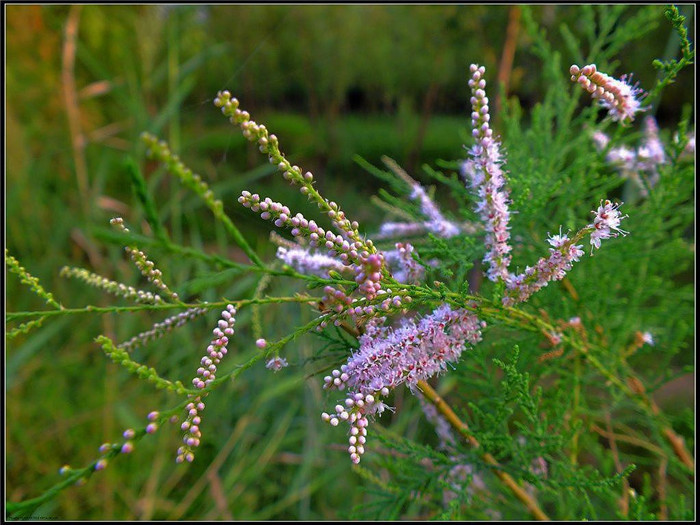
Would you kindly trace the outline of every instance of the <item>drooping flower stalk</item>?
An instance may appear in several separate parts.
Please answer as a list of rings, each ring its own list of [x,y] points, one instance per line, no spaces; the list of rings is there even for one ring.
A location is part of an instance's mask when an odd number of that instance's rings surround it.
[[[641,104],[641,99],[645,92],[637,86],[628,82],[627,75],[623,75],[619,80],[597,70],[595,63],[580,68],[576,65],[570,66],[571,80],[578,83],[584,89],[590,93],[593,98],[598,100],[601,106],[607,109],[612,120],[625,124],[634,120],[635,113],[642,111]]]
[[[499,140],[495,137],[490,126],[489,101],[485,91],[486,83],[484,79],[485,67],[472,64],[470,67],[471,77],[468,84],[471,89],[472,123],[472,133],[477,142],[469,151],[470,158],[463,163],[462,170],[463,174],[477,194],[478,200],[476,208],[484,224],[486,251],[483,261],[488,265],[487,276],[491,281],[507,281],[509,276],[508,268],[511,260],[509,240],[510,235],[508,224],[510,216],[508,205],[508,194],[505,188],[505,178],[501,166],[503,162]]]

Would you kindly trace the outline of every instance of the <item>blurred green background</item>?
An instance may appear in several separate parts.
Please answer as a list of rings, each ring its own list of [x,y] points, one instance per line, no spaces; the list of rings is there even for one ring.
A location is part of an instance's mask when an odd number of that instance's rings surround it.
[[[474,61],[486,66],[496,122],[503,97],[517,97],[525,112],[541,99],[539,64],[523,26],[521,6],[396,5],[298,6],[68,6],[6,5],[6,233],[8,250],[66,306],[114,304],[113,300],[81,284],[58,278],[62,265],[82,266],[108,277],[136,284],[137,277],[118,247],[99,236],[111,216],[121,216],[138,231],[150,232],[132,195],[123,163],[130,156],[142,164],[163,219],[174,241],[245,261],[194,197],[144,158],[137,136],[146,129],[166,139],[185,163],[209,181],[237,224],[264,257],[272,257],[268,226],[234,202],[241,189],[254,190],[301,210],[304,201],[265,165],[265,160],[211,104],[218,89],[229,89],[254,118],[276,134],[290,160],[315,174],[321,193],[342,203],[369,232],[376,230],[384,213],[369,201],[381,184],[352,160],[356,154],[377,165],[382,154],[394,158],[419,180],[421,164],[461,158],[468,133],[467,67]],[[319,423],[318,406],[326,406],[317,378],[283,376],[270,387],[266,370],[251,370],[235,386],[220,388],[208,409],[199,461],[187,469],[173,465],[179,431],[167,427],[82,487],[68,490],[36,514],[79,519],[284,519],[329,519],[361,500],[342,451],[337,461],[325,461],[337,438]],[[121,341],[159,320],[147,315],[111,316],[50,320],[40,330],[12,341],[6,356],[7,500],[16,501],[37,495],[56,482],[61,464],[84,465],[96,456],[99,443],[115,440],[127,426],[142,426],[147,411],[172,404],[174,399],[138,382],[107,361],[92,339],[101,332]],[[632,72],[643,88],[652,89],[657,75],[650,61],[676,55],[677,44],[660,6],[630,7],[622,18],[637,16],[642,9],[659,11],[649,36],[622,49],[612,75]],[[152,354],[138,356],[166,377],[187,381],[206,344],[212,315],[173,335]],[[212,270],[196,262],[168,260],[153,254],[172,284],[185,283],[189,296],[208,300],[251,295],[257,283],[250,277],[228,278],[198,295],[196,278],[212,278]],[[564,23],[575,30],[581,6],[531,6],[532,14],[561,56],[564,76],[571,63],[582,64],[590,49],[570,57],[559,30]],[[245,311],[239,320],[241,353],[254,351],[249,342],[262,334],[270,340],[285,334],[285,327],[265,322],[281,312],[292,322],[302,322],[310,313],[281,305],[261,314],[255,323]],[[657,114],[661,128],[678,123],[682,102],[694,99],[693,71],[687,70],[663,95]],[[7,311],[39,310],[44,306],[11,276],[7,276]],[[408,411],[398,411],[389,424],[392,431],[409,436],[419,431]],[[300,367],[314,359],[313,341],[305,340],[290,361]],[[266,292],[289,294],[294,285],[283,281]]]

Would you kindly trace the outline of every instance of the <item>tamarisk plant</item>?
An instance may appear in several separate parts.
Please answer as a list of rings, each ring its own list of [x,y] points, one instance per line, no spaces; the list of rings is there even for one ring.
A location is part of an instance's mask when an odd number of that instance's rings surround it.
[[[663,478],[687,487],[695,465],[687,446],[629,361],[638,353],[653,357],[673,335],[661,325],[641,326],[620,310],[622,290],[641,295],[619,268],[643,242],[650,261],[655,243],[661,243],[674,207],[687,204],[689,164],[681,157],[689,142],[679,143],[676,154],[666,154],[655,127],[647,120],[645,149],[636,152],[655,177],[646,185],[648,208],[623,206],[617,190],[624,180],[612,174],[607,182],[599,184],[594,145],[608,161],[614,140],[596,128],[597,140],[582,132],[574,139],[571,125],[594,124],[595,108],[585,107],[575,121],[572,110],[552,135],[555,116],[540,108],[534,126],[541,126],[539,140],[570,140],[574,145],[550,150],[550,159],[527,164],[516,106],[503,116],[504,136],[496,130],[487,89],[487,70],[472,63],[469,76],[472,144],[465,145],[466,157],[445,165],[449,175],[427,168],[427,174],[450,189],[459,207],[459,219],[443,211],[427,189],[391,159],[384,159],[390,173],[369,166],[370,171],[393,182],[419,210],[412,221],[385,221],[374,239],[351,217],[351,210],[321,194],[312,173],[288,161],[277,136],[255,120],[227,90],[218,93],[213,103],[321,215],[319,222],[250,188],[242,191],[236,202],[278,228],[276,259],[267,263],[251,246],[202,177],[189,169],[165,142],[146,132],[141,136],[149,158],[160,163],[200,197],[250,261],[250,265],[184,249],[162,237],[154,246],[162,254],[189,256],[258,276],[292,278],[307,286],[309,293],[213,301],[194,300],[166,285],[164,276],[120,217],[111,221],[130,258],[155,291],[144,291],[74,267],[61,273],[138,304],[107,309],[114,312],[183,310],[120,344],[103,334],[95,339],[108,357],[128,371],[180,398],[170,409],[152,407],[140,429],[126,428],[116,442],[102,444],[94,461],[84,468],[60,467],[63,480],[38,498],[7,505],[10,516],[23,516],[64,489],[106,469],[120,455],[138,453],[137,442],[171,422],[178,427],[182,444],[171,454],[176,463],[193,463],[217,422],[206,417],[205,402],[211,392],[257,365],[283,375],[297,370],[293,341],[305,334],[334,344],[343,354],[320,351],[317,363],[303,365],[327,393],[330,410],[314,407],[323,422],[346,429],[345,446],[353,470],[380,494],[360,512],[394,518],[408,499],[429,515],[446,518],[556,518],[669,517],[665,484],[640,495],[630,489],[630,475],[636,466],[621,457],[622,443],[647,449],[644,467],[658,460],[663,466]],[[134,352],[214,310],[218,313],[209,341],[191,355],[194,375],[189,387],[161,376],[156,368],[135,361]],[[254,356],[243,363],[230,363],[240,351],[237,317],[250,308],[290,302],[313,313],[310,321],[274,341],[262,325]],[[568,76],[598,99],[614,124],[630,126],[640,110],[639,89],[600,72],[594,64],[558,71],[560,81]],[[27,332],[50,317],[88,310],[64,308],[7,253],[5,264],[53,309],[8,315],[8,320],[36,317],[16,330]],[[440,444],[402,436],[382,424],[387,413],[399,420],[417,406],[434,428]],[[561,205],[550,213],[545,203],[558,189],[551,181],[558,176],[583,191],[557,194]],[[643,214],[653,211],[656,237],[645,237]],[[675,251],[688,250],[684,240],[675,235]],[[526,193],[532,194],[531,207],[523,206]],[[579,90],[571,86],[572,109]],[[648,296],[631,296],[635,304]]]

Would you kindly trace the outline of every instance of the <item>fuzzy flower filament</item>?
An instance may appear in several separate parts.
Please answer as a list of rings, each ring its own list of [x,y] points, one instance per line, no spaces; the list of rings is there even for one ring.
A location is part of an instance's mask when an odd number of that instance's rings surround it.
[[[477,142],[469,151],[470,158],[463,163],[463,174],[477,194],[478,198],[476,209],[484,224],[486,233],[485,242],[487,251],[483,260],[488,266],[487,275],[491,281],[507,281],[509,276],[508,266],[511,260],[509,240],[510,236],[508,225],[510,215],[508,207],[508,194],[505,188],[505,178],[501,166],[503,162],[498,139],[494,137],[490,126],[489,101],[485,91],[486,83],[484,79],[485,67],[472,64],[469,69],[472,75],[469,81],[472,96],[470,100],[472,107],[472,133]]]
[[[458,361],[466,343],[475,344],[481,340],[481,329],[483,325],[476,316],[464,309],[453,310],[449,305],[442,305],[420,321],[404,320],[403,325],[396,329],[380,326],[376,322],[368,324],[366,333],[360,337],[360,347],[339,370],[335,370],[324,378],[324,389],[348,390],[344,405],[336,405],[334,415],[323,413],[321,418],[335,427],[342,421],[350,423],[350,443],[349,452],[353,463],[359,463],[364,447],[366,433],[369,416],[383,412],[386,407],[383,401],[392,390],[403,384],[415,389],[417,383],[445,370],[449,364]]]
[[[644,96],[644,92],[638,86],[628,83],[627,75],[623,75],[619,80],[597,70],[595,63],[580,68],[576,65],[570,66],[571,81],[576,82],[605,108],[613,121],[618,121],[623,124],[633,121],[635,113],[642,111],[640,99]]]

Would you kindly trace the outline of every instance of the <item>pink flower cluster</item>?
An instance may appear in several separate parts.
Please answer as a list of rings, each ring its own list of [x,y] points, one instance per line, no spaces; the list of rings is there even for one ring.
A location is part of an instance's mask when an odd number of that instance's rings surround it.
[[[221,318],[213,332],[213,338],[207,349],[207,354],[201,360],[200,366],[197,370],[197,376],[191,381],[196,389],[203,389],[216,379],[217,366],[227,352],[227,346],[229,339],[234,333],[236,308],[230,304],[221,312]],[[192,462],[194,458],[193,449],[199,446],[201,437],[201,432],[199,428],[201,421],[200,413],[204,410],[205,406],[203,402],[205,395],[191,395],[191,400],[186,407],[187,413],[187,418],[180,426],[184,433],[183,440],[184,445],[178,449],[176,460],[180,464],[185,461]]]
[[[589,226],[592,230],[590,242],[593,247],[600,248],[600,240],[615,237],[622,233],[623,236],[629,233],[619,228],[622,219],[626,218],[627,215],[622,216],[618,209],[623,203],[613,203],[609,200],[604,200],[594,213],[595,217],[593,223]]]
[[[462,173],[477,193],[478,199],[476,210],[482,219],[486,233],[485,243],[487,250],[483,260],[488,264],[487,276],[491,280],[505,283],[506,291],[502,301],[504,305],[509,306],[526,300],[534,293],[547,285],[550,281],[562,279],[584,252],[577,243],[586,233],[591,233],[591,244],[598,249],[601,239],[627,233],[618,228],[622,217],[617,210],[620,204],[614,205],[608,201],[597,210],[594,222],[578,232],[573,238],[560,234],[549,237],[548,241],[551,245],[549,257],[542,258],[532,267],[527,267],[522,274],[511,273],[508,268],[511,261],[508,225],[510,216],[507,191],[503,188],[505,184],[499,140],[495,139],[489,124],[490,120],[488,101],[485,91],[486,83],[484,79],[485,67],[472,64],[469,69],[472,75],[470,79],[473,135],[477,142],[469,151],[470,158],[462,164]],[[606,76],[595,71],[595,66],[587,66],[582,72],[573,66],[570,72],[582,75],[580,83],[585,87],[599,82],[611,89],[610,93],[621,95],[626,92]],[[603,95],[603,91],[592,90],[608,104],[611,95]],[[605,147],[608,139],[602,134],[594,137]],[[653,151],[658,155],[658,151],[650,146]]]
[[[464,309],[453,310],[450,306],[444,304],[419,321],[405,320],[399,328],[393,329],[373,323],[368,324],[366,333],[360,337],[360,349],[350,357],[347,363],[324,378],[324,388],[349,389],[344,405],[336,405],[336,415],[322,414],[323,419],[335,427],[341,421],[348,421],[351,426],[351,437],[366,436],[367,416],[383,412],[386,406],[383,401],[392,390],[403,384],[413,388],[417,383],[445,370],[449,364],[458,361],[466,343],[475,344],[481,340],[481,329],[483,325],[476,316]],[[351,458],[354,463],[359,463],[362,452],[351,442]]]
[[[540,258],[534,267],[526,267],[525,271],[518,275],[511,275],[506,284],[507,288],[502,301],[505,306],[510,306],[527,300],[533,293],[546,286],[550,281],[561,280],[572,267],[573,262],[577,262],[583,254],[582,246],[575,243],[587,233],[590,233],[590,242],[593,248],[599,248],[601,240],[629,233],[619,228],[621,220],[627,217],[619,212],[620,203],[613,204],[610,200],[604,200],[594,213],[594,221],[586,227],[581,230],[571,240],[565,233],[549,237],[548,241],[551,245],[549,258]]]
[[[619,121],[624,124],[633,121],[635,113],[643,111],[640,100],[644,93],[638,86],[628,83],[626,75],[622,76],[620,80],[598,71],[594,63],[580,68],[576,65],[570,66],[571,80],[578,83],[583,88],[589,92],[593,98],[597,99],[602,106],[607,109],[612,121]]]
[[[547,240],[551,246],[549,257],[539,259],[534,267],[526,267],[525,271],[518,275],[512,275],[508,280],[506,293],[503,299],[503,305],[508,306],[527,300],[534,293],[552,281],[563,279],[565,275],[572,267],[572,263],[577,261],[584,253],[581,246],[576,244],[565,234],[550,236]]]
[[[487,250],[483,261],[488,265],[487,276],[492,281],[506,281],[509,275],[508,268],[511,260],[509,240],[510,236],[508,225],[510,215],[508,207],[508,194],[504,187],[505,179],[501,166],[503,162],[498,139],[493,136],[493,132],[489,125],[490,117],[488,104],[489,100],[485,92],[486,82],[484,78],[485,67],[472,64],[470,70],[472,76],[468,83],[471,90],[472,119],[473,135],[476,139],[476,144],[469,150],[470,158],[463,163],[462,172],[476,192],[479,199],[476,208],[484,224],[486,233],[485,242]]]

